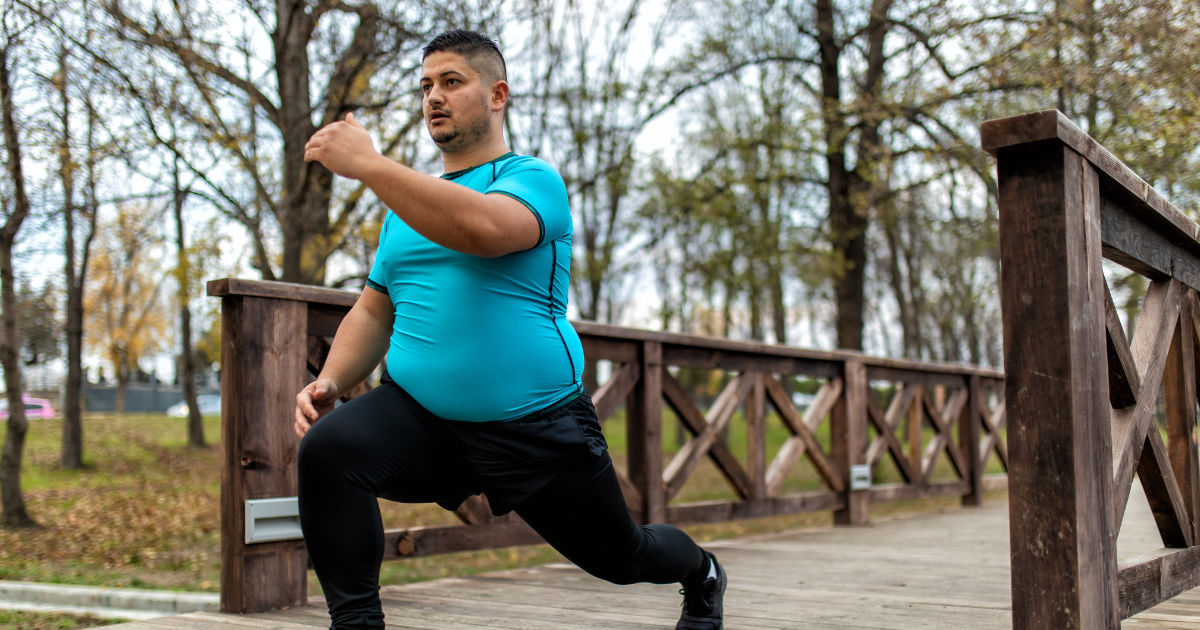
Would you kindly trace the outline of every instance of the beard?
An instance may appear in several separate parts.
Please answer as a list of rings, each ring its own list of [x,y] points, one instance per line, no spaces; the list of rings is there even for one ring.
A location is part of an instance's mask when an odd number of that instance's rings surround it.
[[[490,122],[486,95],[480,102],[479,116],[468,124],[464,130],[455,124],[450,128],[437,131],[430,130],[430,137],[439,147],[443,151],[453,152],[465,147],[476,143],[490,132]],[[440,110],[452,116],[452,112],[448,110]]]

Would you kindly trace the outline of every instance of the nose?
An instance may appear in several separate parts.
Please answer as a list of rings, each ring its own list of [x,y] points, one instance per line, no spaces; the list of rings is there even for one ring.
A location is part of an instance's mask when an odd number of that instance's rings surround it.
[[[445,102],[437,86],[433,85],[430,89],[424,96],[426,105],[428,105],[430,109],[435,108]]]

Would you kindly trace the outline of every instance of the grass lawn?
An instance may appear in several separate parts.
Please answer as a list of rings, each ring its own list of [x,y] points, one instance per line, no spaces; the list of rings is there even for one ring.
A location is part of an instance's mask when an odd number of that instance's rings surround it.
[[[117,624],[126,621],[121,619],[104,619],[86,615],[82,616],[69,614],[4,610],[0,609],[0,630],[70,630]]]
[[[59,468],[61,421],[31,420],[23,469],[23,487],[30,514],[44,526],[36,530],[0,530],[0,579],[213,592],[219,590],[219,449],[192,449],[186,446],[185,419],[170,419],[160,414],[89,414],[84,418],[85,470],[68,472]],[[398,584],[560,561],[564,559],[545,545],[452,554],[383,563],[381,583]],[[705,541],[829,524],[830,513],[822,512],[687,528],[698,541]],[[406,505],[380,501],[385,528],[459,523],[457,516],[434,505]],[[707,460],[698,467],[674,503],[737,497],[716,467]],[[959,504],[957,497],[871,506],[873,517],[904,511],[941,509]],[[785,485],[785,492],[816,490],[823,486],[805,459],[794,468]],[[620,411],[604,425],[614,460],[623,468],[625,456],[624,421]],[[730,424],[729,440],[732,451],[745,462],[746,424],[739,414]],[[772,458],[788,435],[777,417],[768,417],[768,456]],[[0,629],[85,627],[30,617],[31,621],[2,621]],[[678,451],[677,420],[666,411],[663,432],[667,452]],[[880,484],[900,480],[887,458],[876,479]],[[206,417],[205,435],[212,444],[218,436],[219,417]],[[934,478],[950,478],[954,474],[943,455]],[[817,437],[828,447],[828,423],[824,423]],[[310,593],[320,593],[319,585],[310,571]],[[63,618],[64,623],[91,623]]]

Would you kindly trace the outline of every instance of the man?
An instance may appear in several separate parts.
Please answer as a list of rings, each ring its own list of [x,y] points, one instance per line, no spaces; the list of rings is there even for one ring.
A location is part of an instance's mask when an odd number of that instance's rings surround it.
[[[581,387],[582,347],[566,316],[573,224],[565,184],[546,162],[510,153],[503,139],[503,116],[509,93],[503,58],[495,44],[481,34],[458,30],[439,35],[424,48],[422,70],[423,112],[428,131],[442,153],[445,173],[440,179],[418,173],[378,155],[367,132],[350,116],[315,133],[305,149],[305,160],[318,160],[334,173],[363,182],[393,211],[386,217],[367,287],[340,327],[322,373],[296,397],[295,430],[302,438],[299,455],[300,517],[309,554],[326,596],[335,630],[384,627],[377,580],[385,542],[376,497],[403,502],[434,502],[453,510],[471,495],[485,493],[495,515],[514,511],[558,551],[591,574],[615,583],[683,583],[684,609],[677,630],[720,630],[726,575],[714,558],[678,529],[661,523],[638,528],[629,515],[588,392]],[[333,410],[334,400],[366,378],[386,353],[387,369],[379,387]]]

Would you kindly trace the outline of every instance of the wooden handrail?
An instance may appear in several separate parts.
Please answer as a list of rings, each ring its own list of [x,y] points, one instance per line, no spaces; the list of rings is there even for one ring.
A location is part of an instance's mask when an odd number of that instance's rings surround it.
[[[1200,474],[1197,461],[1196,378],[1200,324],[1200,227],[1058,111],[1044,111],[982,124],[982,147],[998,158],[1002,303],[1010,458],[1010,516],[1014,628],[1117,628],[1124,619],[1200,583]],[[1144,487],[1166,548],[1152,556],[1117,562],[1116,541],[1136,471]],[[1151,280],[1131,343],[1122,327],[1102,267],[1104,257]],[[1153,416],[1161,385],[1166,402],[1167,443],[1163,443]]]
[[[601,422],[622,406],[626,409],[627,466],[617,474],[630,511],[639,522],[706,523],[832,509],[836,524],[865,524],[871,503],[926,497],[960,496],[965,505],[980,505],[984,490],[1006,486],[1005,475],[983,476],[985,465],[994,451],[1006,467],[1003,398],[986,394],[1002,390],[1004,373],[976,366],[886,358],[845,351],[824,351],[573,321],[588,359],[611,361],[613,374],[592,396]],[[295,495],[295,438],[289,427],[295,392],[322,367],[338,325],[357,299],[358,292],[242,279],[210,281],[208,294],[222,298],[223,336],[222,610],[249,613],[303,602],[303,544],[295,540],[248,545],[242,540],[245,500]],[[385,532],[385,559],[541,542],[535,533],[514,514],[493,518],[482,495],[469,500],[456,511],[463,525],[404,528]],[[697,466],[706,457],[724,475],[738,499],[689,503],[671,502]],[[720,370],[735,376],[707,411],[696,404],[668,368]],[[672,410],[693,437],[667,462],[662,441],[663,404]],[[805,375],[824,382],[811,405],[802,411],[794,406],[787,387],[776,375]],[[805,457],[817,472],[825,489],[798,493],[782,492],[788,473]],[[766,428],[768,407],[775,407],[790,437],[772,460],[767,461]],[[745,461],[732,454],[722,434],[742,408],[749,443]],[[897,464],[903,483],[861,485],[854,480],[889,457]],[[944,454],[956,478],[934,480],[934,469]],[[825,422],[829,423],[829,450],[815,435]],[[888,390],[870,389],[879,380],[900,384]],[[345,396],[348,400],[369,390],[365,385]]]

